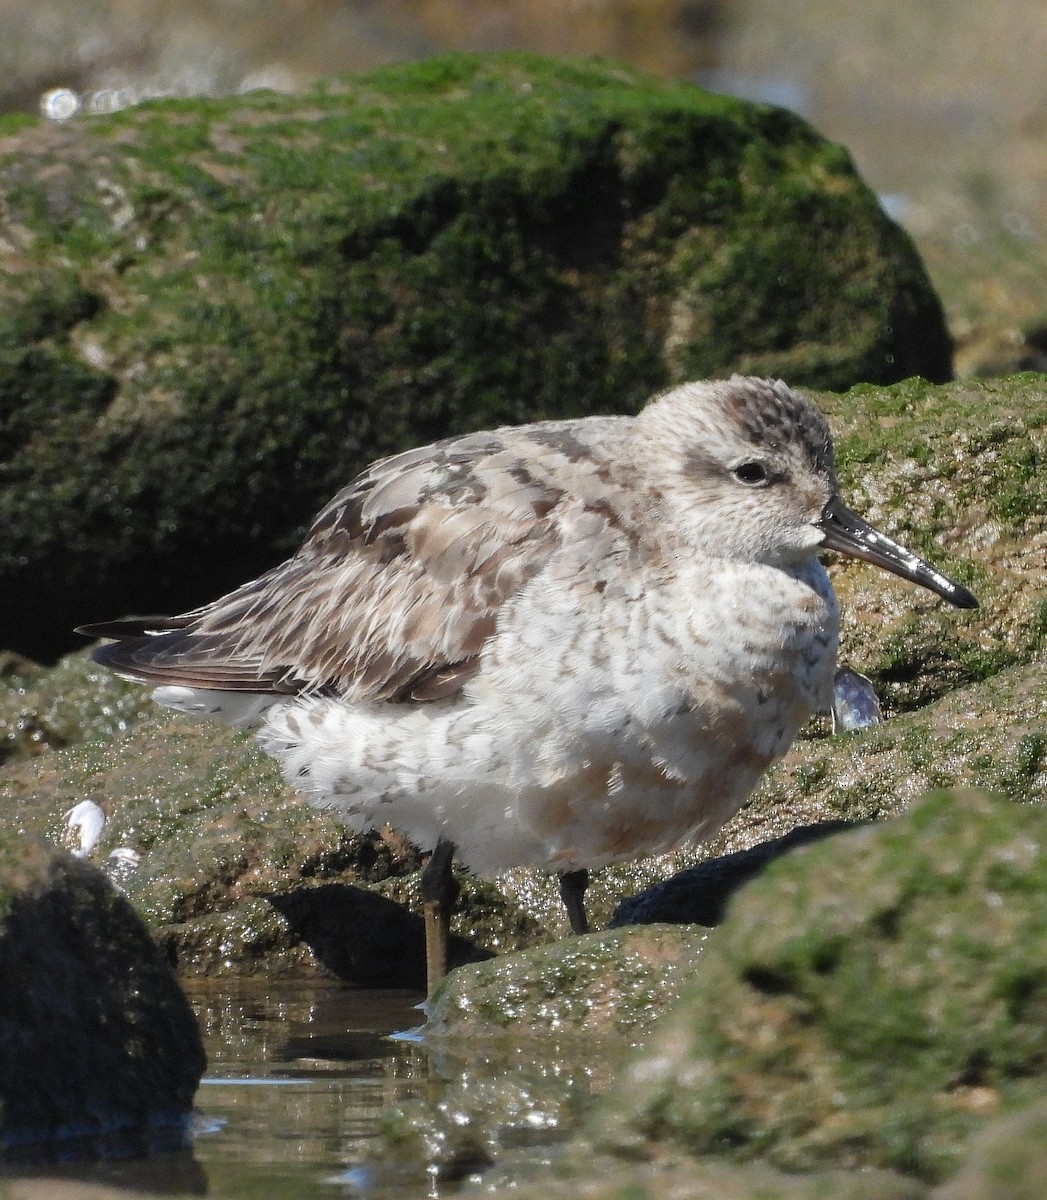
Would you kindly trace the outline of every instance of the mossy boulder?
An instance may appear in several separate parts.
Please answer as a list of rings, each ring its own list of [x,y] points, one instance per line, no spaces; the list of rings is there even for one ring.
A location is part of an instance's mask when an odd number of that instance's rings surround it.
[[[990,800],[980,793],[942,792],[924,800],[903,818],[835,837],[786,857],[737,897],[726,922],[711,936],[691,988],[610,1088],[591,1127],[595,1142],[614,1153],[644,1157],[668,1151],[768,1161],[788,1170],[877,1166],[935,1181],[956,1169],[965,1138],[989,1115],[1043,1093],[1047,1085],[1047,816],[1042,807]]]
[[[950,347],[939,305],[908,237],[887,218],[845,154],[792,114],[656,80],[615,64],[457,55],[331,82],[300,98],[263,93],[223,100],[163,101],[55,127],[10,117],[0,124],[0,573],[8,645],[41,656],[68,646],[72,625],[128,611],[178,610],[239,582],[288,551],[313,511],[369,459],[450,433],[530,419],[634,409],[668,382],[741,370],[823,387],[951,374]]]
[[[667,1007],[696,968],[706,936],[706,931],[665,925],[649,925],[568,938],[519,954],[507,956],[454,970],[430,1001],[426,1032],[428,1038],[496,1039],[509,1037],[515,1045],[527,1038],[583,1038],[589,1046],[598,1039],[639,1037]]]
[[[196,1020],[167,963],[129,903],[96,868],[16,832],[0,832],[0,1160],[13,1161],[136,1153],[184,1146],[193,1096],[206,1063]]]

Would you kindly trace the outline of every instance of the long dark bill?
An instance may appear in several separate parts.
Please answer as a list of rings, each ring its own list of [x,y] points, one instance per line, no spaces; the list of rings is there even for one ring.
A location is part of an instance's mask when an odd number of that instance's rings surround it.
[[[880,532],[834,497],[826,505],[818,524],[824,533],[823,547],[864,560],[932,591],[957,608],[977,608],[979,603],[970,591],[940,573],[924,560]]]

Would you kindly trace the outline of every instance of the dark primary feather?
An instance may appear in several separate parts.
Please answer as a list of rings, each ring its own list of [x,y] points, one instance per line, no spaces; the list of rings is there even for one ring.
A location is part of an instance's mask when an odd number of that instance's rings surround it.
[[[87,635],[117,639],[95,650],[95,659],[116,671],[148,683],[277,694],[317,690],[376,700],[435,700],[455,695],[477,668],[482,646],[494,631],[502,605],[542,569],[564,538],[564,512],[584,505],[587,492],[605,497],[618,433],[626,435],[622,418],[599,418],[605,449],[596,457],[577,420],[470,435],[414,450],[371,465],[320,512],[300,550],[288,560],[208,606],[171,618],[130,618],[82,627]]]
[[[102,638],[125,638],[143,636],[149,631],[168,630],[184,627],[192,619],[188,616],[177,617],[157,616],[149,617],[128,617],[107,621],[87,624],[77,627],[75,632],[91,637]]]

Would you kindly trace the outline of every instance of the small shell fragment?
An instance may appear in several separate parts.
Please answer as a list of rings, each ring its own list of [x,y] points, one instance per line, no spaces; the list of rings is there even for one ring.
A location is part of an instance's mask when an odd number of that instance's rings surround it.
[[[82,858],[87,857],[100,839],[106,820],[105,814],[101,806],[93,799],[85,799],[73,807],[64,814],[66,825],[62,838],[62,843],[74,856]]]
[[[879,702],[870,679],[846,667],[838,667],[834,675],[833,697],[831,711],[833,733],[858,730],[881,722],[883,718]]]

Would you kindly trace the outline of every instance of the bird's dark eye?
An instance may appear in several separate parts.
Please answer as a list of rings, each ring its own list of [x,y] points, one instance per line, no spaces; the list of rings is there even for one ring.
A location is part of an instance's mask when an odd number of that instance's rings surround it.
[[[769,473],[763,464],[757,461],[748,461],[740,464],[733,469],[733,474],[740,482],[752,486],[759,486],[769,482]]]

